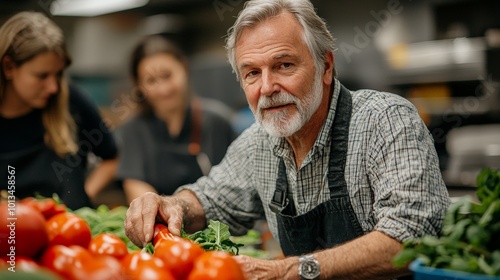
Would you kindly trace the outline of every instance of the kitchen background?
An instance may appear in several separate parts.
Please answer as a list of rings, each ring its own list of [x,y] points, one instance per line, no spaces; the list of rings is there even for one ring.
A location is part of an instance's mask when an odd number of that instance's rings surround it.
[[[335,61],[340,80],[352,90],[366,87],[394,92],[407,98],[415,104],[434,137],[444,178],[452,196],[474,194],[475,178],[479,170],[484,167],[500,168],[500,1],[488,0],[329,0],[313,1],[321,17],[325,18],[337,41]],[[224,46],[225,35],[245,1],[238,0],[138,0],[135,5],[132,0],[121,1],[137,6],[126,10],[106,12],[97,5],[114,1],[72,0],[0,0],[0,21],[21,10],[33,10],[46,13],[64,29],[74,61],[68,72],[72,82],[84,90],[97,104],[108,121],[115,126],[127,119],[133,111],[130,94],[132,90],[128,72],[129,54],[135,43],[144,35],[161,33],[175,40],[184,47],[191,60],[192,85],[198,95],[213,98],[226,105],[236,129],[240,131],[252,122],[244,95],[226,60]],[[98,9],[85,12],[84,3]]]

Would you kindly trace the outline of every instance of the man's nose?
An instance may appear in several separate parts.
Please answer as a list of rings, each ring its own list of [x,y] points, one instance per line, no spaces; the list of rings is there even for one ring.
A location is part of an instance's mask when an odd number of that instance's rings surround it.
[[[262,71],[261,76],[261,95],[267,95],[269,96],[277,92],[279,92],[280,89],[278,81],[276,75],[269,70],[266,69]]]

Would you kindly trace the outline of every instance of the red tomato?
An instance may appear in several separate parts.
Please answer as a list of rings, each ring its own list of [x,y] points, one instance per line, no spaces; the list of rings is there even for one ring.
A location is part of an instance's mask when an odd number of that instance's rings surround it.
[[[204,250],[197,244],[181,237],[173,239],[164,239],[159,241],[155,246],[155,250],[154,255],[160,258],[164,261],[166,266],[172,273],[175,278],[181,280],[185,280],[193,267],[196,258],[204,253]]]
[[[92,256],[87,250],[82,247],[74,245],[69,247],[62,245],[55,245],[51,246],[45,251],[40,260],[41,265],[55,272],[61,276],[65,279],[71,279],[72,272],[71,271],[72,267],[77,266],[81,267],[92,260]]]
[[[126,279],[134,280],[135,279],[140,280],[144,279],[153,280],[159,279],[166,280],[175,280],[175,279],[166,267],[164,263],[160,258],[156,257],[149,253],[141,251],[134,251],[123,258],[121,262],[123,274]]]
[[[0,269],[1,270],[7,270],[7,268],[11,267],[16,271],[22,270],[25,271],[37,271],[41,269],[42,269],[40,265],[32,259],[25,257],[21,257],[17,256],[16,259],[11,262],[10,261],[8,257],[5,257],[1,258]]]
[[[126,243],[116,235],[109,233],[101,233],[93,238],[90,242],[89,246],[89,250],[91,254],[98,255],[106,255],[114,257],[118,259],[122,258],[128,254],[128,249]]]
[[[210,251],[205,253],[195,260],[194,268],[187,278],[189,280],[236,280],[245,280],[244,274],[238,263],[234,260],[230,254],[225,252],[219,251]]]
[[[57,214],[66,212],[66,206],[63,204],[58,204],[54,199],[50,198],[37,199],[33,197],[28,197],[21,200],[21,203],[32,207],[36,209],[42,213],[46,220]]]
[[[8,261],[8,260],[4,258],[0,259],[0,271],[8,270],[7,269],[11,266],[7,263]]]
[[[33,258],[46,247],[48,241],[48,237],[45,225],[45,220],[40,212],[26,205],[19,203],[9,203],[3,200],[0,204],[0,256],[9,258],[23,256]]]
[[[94,257],[86,262],[81,266],[77,266],[75,265],[71,267],[69,272],[71,280],[119,280],[124,279],[122,275],[121,266],[120,261],[115,258],[111,256],[100,255]]]
[[[9,269],[12,272],[16,272],[21,271],[27,273],[25,277],[27,278],[31,275],[42,275],[47,277],[47,279],[51,279],[55,280],[62,279],[58,275],[51,271],[47,268],[42,266],[32,259],[25,257],[18,256],[12,264],[13,265],[9,264],[7,259],[3,258],[0,263],[0,271]],[[45,279],[44,277],[40,276],[40,277]]]
[[[68,247],[63,245],[55,245],[48,248],[42,256],[40,261],[42,265],[66,279],[71,280],[90,280],[117,280],[122,279],[120,262],[111,256],[92,256],[89,251],[82,247],[77,245],[73,245]]]
[[[87,249],[91,239],[91,231],[88,225],[85,220],[75,214],[68,212],[58,214],[47,220],[46,224],[49,240],[49,245],[64,245],[68,246],[73,245],[79,245]]]
[[[16,270],[25,271],[34,272],[38,271],[42,269],[40,265],[32,259],[31,258],[23,257],[16,257],[15,263],[16,269]]]
[[[155,245],[157,244],[159,240],[166,239],[173,239],[176,237],[169,231],[167,226],[163,224],[155,224],[154,228],[153,245]]]

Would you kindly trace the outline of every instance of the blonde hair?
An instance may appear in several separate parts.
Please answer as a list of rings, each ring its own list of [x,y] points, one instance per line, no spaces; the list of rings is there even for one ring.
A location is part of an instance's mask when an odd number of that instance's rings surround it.
[[[66,67],[71,64],[71,59],[65,45],[63,33],[59,27],[43,14],[38,12],[20,12],[6,21],[0,29],[0,58],[2,59],[7,56],[18,66],[32,59],[39,54],[50,51],[55,53],[64,58]],[[42,117],[45,130],[44,140],[46,145],[54,150],[61,157],[68,154],[75,154],[78,149],[76,141],[76,126],[74,121],[69,112],[69,88],[64,78],[61,78],[58,94],[49,99],[47,106],[43,108]],[[2,67],[0,78],[0,104],[3,102],[7,80]]]

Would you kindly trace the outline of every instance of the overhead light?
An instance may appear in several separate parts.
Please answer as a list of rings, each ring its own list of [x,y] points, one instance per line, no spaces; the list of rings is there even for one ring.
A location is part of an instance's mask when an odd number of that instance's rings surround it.
[[[66,16],[86,16],[90,17],[125,10],[131,9],[143,6],[147,4],[150,0],[57,0],[51,3],[51,12],[53,15]]]

